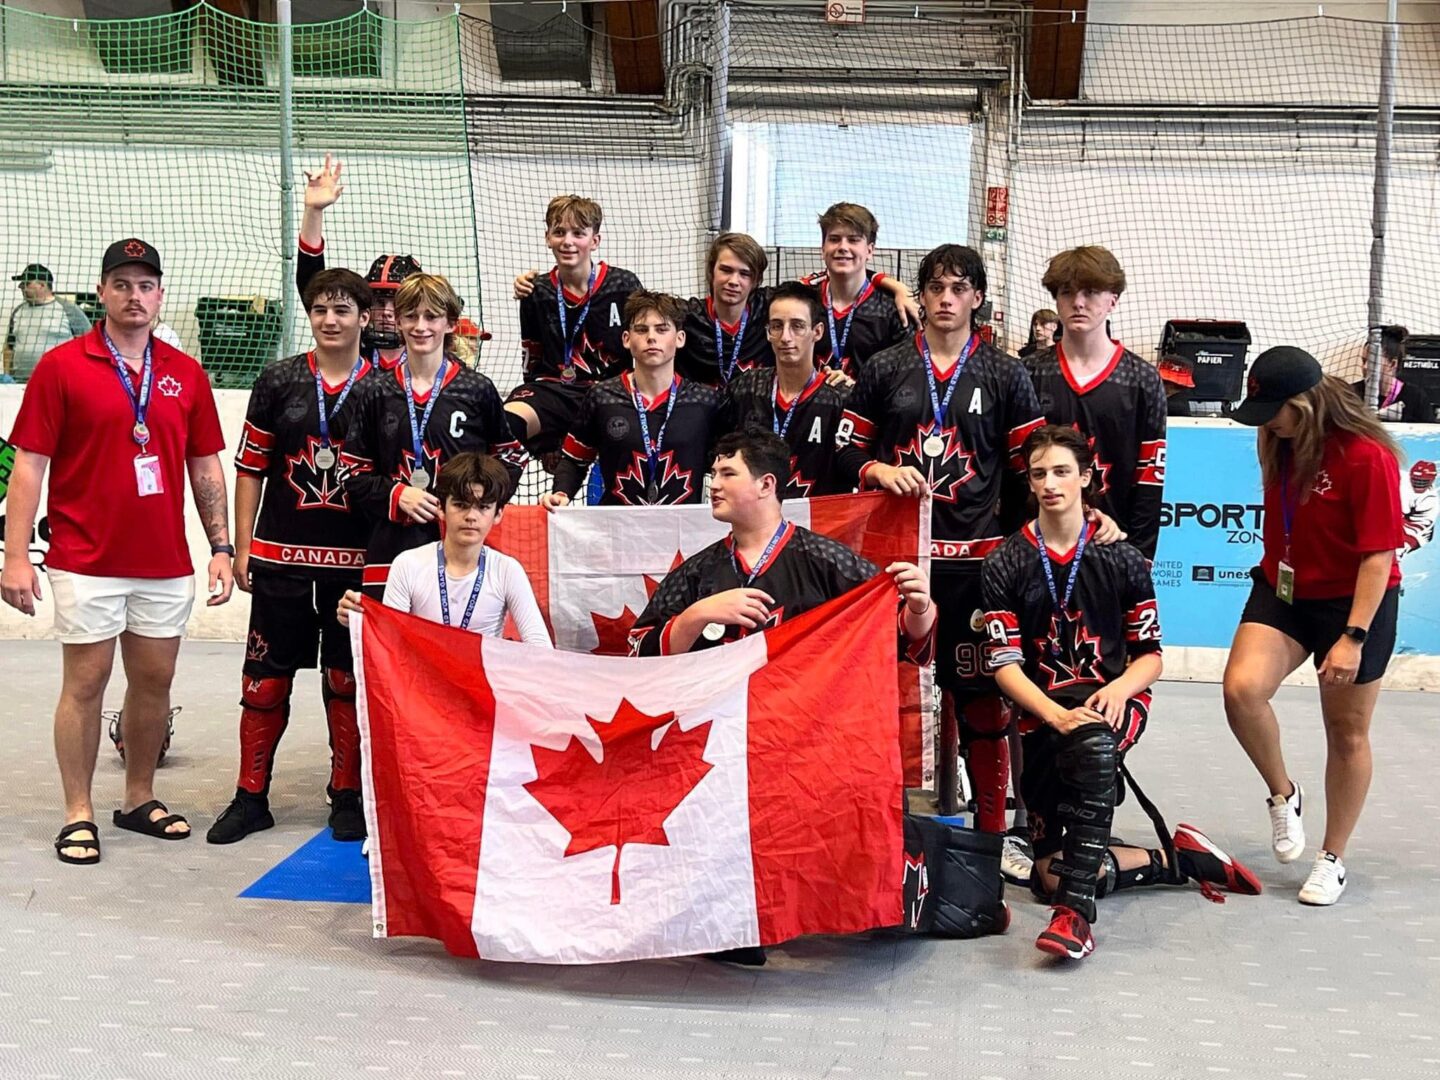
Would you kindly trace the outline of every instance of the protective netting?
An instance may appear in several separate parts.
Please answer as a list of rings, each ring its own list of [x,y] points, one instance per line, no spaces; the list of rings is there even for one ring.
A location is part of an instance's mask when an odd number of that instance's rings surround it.
[[[302,313],[282,310],[302,208],[304,173],[331,152],[344,162],[345,195],[325,215],[328,261],[363,271],[379,252],[407,253],[456,282],[470,319],[493,335],[479,362],[504,393],[521,377],[518,319],[509,284],[517,270],[549,266],[542,212],[555,193],[593,196],[606,210],[601,257],[681,296],[704,295],[704,251],[721,228],[753,233],[771,252],[770,281],[820,269],[816,215],[835,200],[865,203],[881,222],[875,267],[910,277],[924,251],[945,240],[976,244],[991,270],[992,332],[1012,351],[1024,344],[1030,311],[1051,305],[1039,282],[1049,255],[1082,241],[1112,247],[1130,274],[1113,333],[1143,355],[1154,357],[1166,320],[1198,317],[1244,321],[1257,351],[1279,341],[1304,345],[1340,374],[1355,374],[1366,325],[1378,101],[1386,26],[1330,17],[1207,26],[1087,25],[1078,100],[1033,100],[1026,90],[1031,32],[1047,13],[991,2],[903,5],[872,2],[861,26],[827,26],[821,5],[698,2],[663,4],[659,29],[634,28],[617,4],[554,4],[522,26],[497,4],[486,20],[427,5],[424,18],[384,19],[368,8],[342,21],[294,27],[294,191],[282,192],[279,30],[197,6],[177,15],[107,22],[60,19],[0,8],[0,252],[10,275],[35,262],[53,271],[56,292],[88,299],[105,243],[133,233],[154,241],[167,260],[165,319],[222,385],[243,387],[288,333],[298,349],[310,337]],[[1440,38],[1432,24],[1398,26],[1396,115],[1383,298],[1385,320],[1440,332],[1439,245]],[[543,478],[532,474],[522,495],[534,496]],[[281,228],[286,197],[293,228]]]

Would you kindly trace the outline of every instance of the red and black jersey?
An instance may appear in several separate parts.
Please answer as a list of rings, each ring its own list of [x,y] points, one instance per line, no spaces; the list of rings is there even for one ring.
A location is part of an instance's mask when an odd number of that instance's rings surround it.
[[[357,401],[347,449],[358,465],[343,481],[354,508],[366,516],[370,530],[365,559],[365,584],[383,584],[396,554],[440,538],[438,523],[416,524],[399,510],[399,497],[416,465],[403,368],[374,374],[366,383],[364,395]],[[418,425],[431,394],[440,393],[422,435],[422,452],[432,485],[442,466],[457,454],[468,451],[489,453],[499,459],[517,484],[528,459],[523,447],[513,438],[496,388],[486,376],[452,360],[447,361],[443,384],[415,397],[414,419]]]
[[[1154,560],[1158,538],[1165,469],[1167,404],[1163,383],[1154,367],[1116,342],[1108,367],[1082,388],[1073,376],[1061,345],[1037,352],[1025,361],[1047,422],[1074,427],[1086,435],[1095,454],[1095,505],[1114,518],[1145,557]]]
[[[768,317],[769,289],[758,288],[752,293],[742,320],[733,324],[718,322],[723,350],[723,360],[717,360],[716,343],[717,318],[712,298],[692,298],[687,301],[687,312],[683,328],[687,341],[676,353],[676,371],[686,379],[722,388],[727,384],[725,374],[734,362],[731,379],[748,370],[773,366],[774,359],[766,331]],[[739,336],[738,359],[735,351]]]
[[[699,502],[704,479],[710,468],[719,395],[715,388],[677,377],[673,409],[670,403],[670,387],[646,403],[645,415],[652,444],[658,446],[656,476],[652,477],[629,371],[591,386],[582,404],[575,424],[564,440],[561,457],[555,472],[554,490],[573,497],[583,484],[588,467],[597,460],[604,484],[600,505],[668,505]]]
[[[950,379],[959,378],[942,421],[936,423],[924,366],[920,334],[878,354],[860,369],[837,439],[840,482],[864,486],[864,474],[873,462],[914,467],[926,478],[933,496],[931,556],[938,566],[975,565],[1003,541],[1001,498],[1011,501],[1021,496],[1019,448],[1030,432],[1044,424],[1031,382],[1022,364],[982,340],[975,344],[962,371],[936,380],[937,397],[943,402]],[[935,438],[944,442],[936,454],[925,451],[926,444]]]
[[[830,367],[836,343],[844,343],[840,367],[854,378],[877,353],[905,340],[909,333],[901,320],[892,294],[878,285],[885,275],[867,273],[867,283],[856,302],[848,307],[832,307],[828,282],[822,275],[806,279],[808,283],[817,285],[827,310],[826,330],[816,347],[815,359],[818,367]],[[833,340],[829,324],[833,316],[834,334]],[[846,333],[847,318],[850,327]]]
[[[717,435],[753,428],[781,435],[791,448],[791,475],[782,492],[782,499],[848,493],[854,485],[839,481],[835,464],[836,438],[850,388],[827,384],[823,372],[816,372],[809,386],[792,401],[777,395],[775,368],[765,368],[739,374],[725,389],[717,422]]]
[[[985,649],[985,663],[988,673],[1015,662],[1050,699],[1067,708],[1079,707],[1100,687],[1117,679],[1135,657],[1161,650],[1161,631],[1153,582],[1144,556],[1128,542],[1102,546],[1086,542],[1068,609],[1063,616],[1057,610],[1047,584],[1033,522],[1028,523],[983,562],[982,584],[988,640]],[[1050,564],[1057,594],[1063,601],[1075,552],[1060,556],[1047,549],[1045,555]]]
[[[596,264],[594,285],[588,294],[574,294],[565,288],[566,326],[573,344],[570,363],[573,373],[565,370],[565,337],[562,333],[556,294],[561,288],[557,269],[535,279],[533,292],[519,303],[522,344],[525,354],[525,380],[554,380],[583,385],[612,377],[631,367],[631,358],[622,341],[624,304],[631,293],[641,288],[640,280],[632,272],[600,262]],[[584,315],[583,326],[577,322]]]
[[[345,384],[324,386],[331,450],[336,459],[327,467],[321,467],[314,455],[322,447],[315,380],[314,352],[279,360],[267,365],[253,384],[235,463],[238,473],[262,480],[264,487],[250,553],[253,570],[316,578],[359,577],[371,522],[351,511],[352,501],[344,488],[345,479],[365,471],[369,465],[355,456],[349,436],[368,383],[377,377],[368,361],[362,361],[362,368],[338,412],[335,407]]]

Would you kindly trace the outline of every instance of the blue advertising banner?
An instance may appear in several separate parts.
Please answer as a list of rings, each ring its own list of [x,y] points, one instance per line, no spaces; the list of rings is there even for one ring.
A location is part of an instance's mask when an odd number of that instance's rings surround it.
[[[1179,421],[1169,425],[1167,471],[1159,545],[1153,571],[1167,645],[1223,648],[1229,645],[1250,588],[1249,570],[1260,562],[1263,512],[1254,430],[1223,423]],[[1403,578],[1397,653],[1440,654],[1440,548],[1432,544],[1437,512],[1436,463],[1440,458],[1440,433],[1402,434],[1396,430],[1405,458],[1401,468],[1400,491],[1409,542],[1401,554]]]

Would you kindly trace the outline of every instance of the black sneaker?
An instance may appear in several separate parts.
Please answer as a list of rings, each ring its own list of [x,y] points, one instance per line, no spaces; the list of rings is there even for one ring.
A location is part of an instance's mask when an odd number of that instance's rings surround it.
[[[347,842],[361,841],[367,839],[367,829],[359,790],[341,790],[332,788],[328,792],[332,801],[328,824],[336,841]]]
[[[253,794],[238,788],[234,799],[211,826],[206,835],[207,842],[211,844],[229,844],[234,843],[253,833],[272,828],[275,823],[268,806],[268,800],[265,796]]]

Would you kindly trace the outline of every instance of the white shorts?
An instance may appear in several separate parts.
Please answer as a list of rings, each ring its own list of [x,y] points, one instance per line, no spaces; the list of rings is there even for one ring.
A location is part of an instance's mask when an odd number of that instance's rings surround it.
[[[54,626],[57,640],[69,644],[88,644],[112,639],[127,631],[146,638],[173,638],[182,637],[192,609],[195,593],[194,576],[157,579],[89,576],[49,568],[47,572],[55,609]]]

